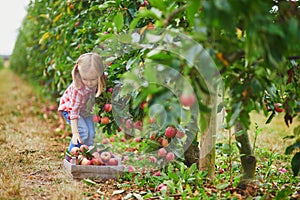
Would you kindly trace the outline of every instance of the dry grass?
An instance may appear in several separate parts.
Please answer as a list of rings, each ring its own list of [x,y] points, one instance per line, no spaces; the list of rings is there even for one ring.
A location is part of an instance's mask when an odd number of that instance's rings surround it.
[[[62,168],[62,160],[64,153],[64,147],[68,142],[60,142],[58,136],[54,134],[53,122],[44,119],[39,113],[43,103],[33,93],[28,85],[17,76],[7,69],[0,71],[0,131],[0,195],[0,199],[83,199],[82,192],[85,190],[83,185],[79,182],[72,181]]]

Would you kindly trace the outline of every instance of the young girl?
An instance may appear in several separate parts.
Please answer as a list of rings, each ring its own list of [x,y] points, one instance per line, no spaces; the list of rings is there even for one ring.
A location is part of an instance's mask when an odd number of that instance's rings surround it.
[[[72,82],[65,91],[63,95],[60,100],[60,103],[58,109],[66,120],[71,126],[72,136],[69,147],[69,151],[75,146],[79,147],[82,143],[89,146],[94,145],[95,131],[93,119],[93,114],[92,114],[95,101],[95,97],[97,97],[101,94],[105,87],[104,66],[101,59],[99,55],[95,53],[85,53],[79,57],[72,71]]]

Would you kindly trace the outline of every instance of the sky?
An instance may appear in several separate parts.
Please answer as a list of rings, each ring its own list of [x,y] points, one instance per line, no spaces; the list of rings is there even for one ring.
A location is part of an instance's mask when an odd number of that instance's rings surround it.
[[[26,10],[28,3],[29,5],[30,0],[8,0],[6,1],[0,1],[0,28],[0,55],[9,55],[12,53],[14,46],[16,40],[18,35],[18,30],[21,26],[23,18],[26,16]]]

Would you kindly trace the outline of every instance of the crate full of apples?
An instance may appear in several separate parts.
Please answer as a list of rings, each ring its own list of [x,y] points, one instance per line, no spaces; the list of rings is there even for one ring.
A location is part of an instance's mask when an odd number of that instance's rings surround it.
[[[73,147],[70,151],[66,150],[66,157],[64,160],[64,166],[68,174],[72,176],[75,179],[93,178],[106,179],[116,178],[120,176],[124,168],[121,163],[121,158],[119,158],[110,151],[109,148],[101,144],[97,144],[96,146],[90,147],[86,145],[82,145],[79,147]]]

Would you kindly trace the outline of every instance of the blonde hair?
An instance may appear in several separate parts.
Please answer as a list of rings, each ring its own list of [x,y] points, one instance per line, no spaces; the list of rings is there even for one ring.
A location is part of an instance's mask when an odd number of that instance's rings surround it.
[[[101,95],[101,94],[104,90],[106,86],[106,80],[104,74],[104,65],[100,56],[96,53],[85,53],[80,56],[77,60],[75,65],[73,68],[72,73],[72,77],[74,84],[77,89],[80,89],[82,86],[82,82],[81,77],[79,71],[88,71],[92,69],[96,70],[96,71],[98,75],[98,86],[97,91],[95,96],[97,97]]]

